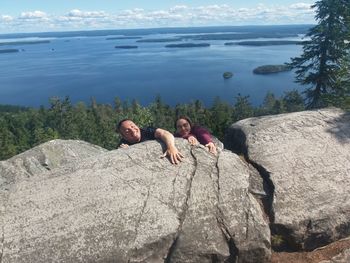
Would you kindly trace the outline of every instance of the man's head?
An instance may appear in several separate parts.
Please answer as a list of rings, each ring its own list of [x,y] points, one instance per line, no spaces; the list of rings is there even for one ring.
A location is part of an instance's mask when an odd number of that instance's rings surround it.
[[[122,135],[123,139],[124,139],[130,143],[136,143],[140,141],[141,139],[141,135],[140,128],[132,121],[128,119],[124,119],[119,122],[117,126],[117,131]]]

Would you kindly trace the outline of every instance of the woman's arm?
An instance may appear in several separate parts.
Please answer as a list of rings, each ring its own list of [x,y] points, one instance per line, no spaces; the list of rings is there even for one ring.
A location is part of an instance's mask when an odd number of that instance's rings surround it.
[[[197,137],[198,141],[206,147],[208,148],[209,152],[214,153],[212,154],[216,155],[217,151],[216,147],[212,140],[212,137],[208,130],[202,127],[197,127],[194,127],[191,132]]]
[[[191,132],[197,139],[201,144],[205,145],[211,142],[212,142],[212,137],[208,130],[204,128],[199,126],[196,126],[192,128]]]

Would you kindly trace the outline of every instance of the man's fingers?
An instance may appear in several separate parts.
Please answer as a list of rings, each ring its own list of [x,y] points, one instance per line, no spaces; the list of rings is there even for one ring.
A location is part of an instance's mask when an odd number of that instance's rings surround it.
[[[178,164],[178,163],[177,159],[176,154],[175,155],[171,155],[171,158],[172,164]]]
[[[168,156],[169,159],[172,164],[177,164],[183,160],[181,159],[185,157],[179,152],[178,152],[168,151],[168,150],[159,158],[163,158],[167,156]]]

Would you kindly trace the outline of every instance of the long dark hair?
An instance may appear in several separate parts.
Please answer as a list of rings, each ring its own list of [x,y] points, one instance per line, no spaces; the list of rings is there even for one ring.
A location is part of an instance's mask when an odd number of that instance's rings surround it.
[[[182,116],[178,116],[175,122],[174,127],[175,125],[175,130],[177,130],[177,121],[180,119],[185,119],[189,124],[192,130],[193,124],[191,120],[188,116],[184,115],[180,115]]]

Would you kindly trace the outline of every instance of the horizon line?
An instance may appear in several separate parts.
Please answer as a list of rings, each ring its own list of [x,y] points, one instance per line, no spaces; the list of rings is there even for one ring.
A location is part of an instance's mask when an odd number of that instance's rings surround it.
[[[219,25],[197,26],[176,26],[172,27],[170,26],[160,27],[130,28],[108,29],[96,29],[74,30],[51,31],[28,32],[5,33],[0,33],[0,36],[23,35],[39,34],[56,33],[74,33],[81,32],[114,31],[127,31],[146,30],[169,29],[187,29],[194,28],[192,29],[199,28],[230,28],[238,27],[242,28],[247,27],[271,27],[276,26],[274,27],[293,26],[313,26],[317,24],[303,23],[298,23],[296,24],[268,24],[260,25],[256,24],[242,25]]]

